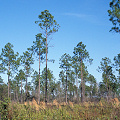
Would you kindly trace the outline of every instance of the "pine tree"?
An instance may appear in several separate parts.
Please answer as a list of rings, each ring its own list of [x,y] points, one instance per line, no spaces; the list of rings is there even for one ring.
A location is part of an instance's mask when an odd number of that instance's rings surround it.
[[[7,73],[8,77],[8,99],[10,96],[10,77],[12,76],[13,72],[15,72],[19,66],[19,59],[17,58],[19,54],[18,55],[18,51],[15,55],[13,48],[13,45],[11,43],[7,43],[3,49],[2,47],[2,52],[0,56],[0,59],[2,62],[0,66],[1,66],[0,71],[5,72]]]
[[[45,36],[46,40],[46,85],[45,90],[46,88],[45,97],[45,102],[47,106],[47,58],[48,48],[47,50],[48,46],[47,48],[48,44],[47,42],[48,40],[48,36],[49,36],[53,33],[57,32],[59,27],[59,23],[58,25],[55,19],[54,21],[54,16],[51,15],[48,10],[44,10],[44,12],[43,10],[39,16],[38,15],[39,20],[34,22],[39,25],[40,29],[44,32],[41,33]]]
[[[81,68],[81,102],[84,102],[85,100],[85,82],[83,76],[84,78],[83,73],[84,75],[83,71],[83,67],[84,63],[82,62],[87,61],[90,63],[92,62],[92,58],[91,60],[89,54],[86,49],[86,45],[85,45],[81,42],[80,41],[74,49],[74,53],[73,51],[74,55],[75,57],[76,55],[77,61],[75,62],[79,62],[79,63],[81,67],[80,70]]]

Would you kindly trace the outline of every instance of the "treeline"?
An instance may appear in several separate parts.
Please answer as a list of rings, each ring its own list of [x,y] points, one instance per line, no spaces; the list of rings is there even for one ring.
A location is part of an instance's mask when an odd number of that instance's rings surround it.
[[[68,100],[76,102],[82,102],[90,100],[91,101],[98,99],[102,97],[106,97],[108,101],[111,97],[119,97],[120,93],[120,54],[116,55],[113,59],[115,60],[113,64],[110,59],[106,57],[102,59],[98,68],[98,72],[102,72],[102,82],[98,83],[94,76],[89,73],[87,69],[87,64],[92,64],[93,60],[90,56],[88,51],[86,50],[86,46],[81,42],[79,42],[73,51],[73,57],[66,53],[60,57],[60,68],[61,70],[59,74],[59,80],[55,79],[52,71],[47,66],[48,57],[47,59],[48,49],[48,43],[47,43],[49,36],[53,33],[57,32],[60,26],[57,23],[55,19],[54,21],[54,16],[51,15],[48,10],[45,10],[38,16],[39,20],[34,22],[40,27],[41,33],[36,35],[36,39],[31,47],[27,48],[27,49],[21,56],[17,51],[15,54],[12,43],[7,43],[2,49],[0,56],[0,73],[8,75],[8,82],[6,86],[3,79],[0,75],[0,97],[1,101],[4,97],[10,98],[12,100],[21,102],[26,101],[31,98],[35,97],[39,104],[41,101],[50,102],[55,99],[60,102],[68,102]],[[32,65],[37,60],[39,63],[39,71],[35,71]],[[42,61],[46,61],[46,65],[41,73],[40,65],[44,62]],[[28,82],[28,77],[31,77],[31,82]],[[53,61],[55,60],[50,60]]]
[[[85,45],[81,42],[77,44],[77,45],[74,49],[72,58],[69,54],[66,53],[60,57],[60,68],[61,70],[59,74],[59,80],[56,80],[54,76],[52,71],[48,67],[47,72],[47,82],[48,80],[47,89],[48,91],[47,96],[48,94],[47,101],[49,102],[53,101],[55,99],[60,102],[64,102],[62,101],[68,102],[68,100],[76,102],[82,102],[90,100],[91,101],[98,99],[102,97],[106,97],[109,101],[109,99],[115,97],[119,97],[120,93],[120,60],[120,54],[114,57],[114,63],[112,63],[110,59],[106,57],[102,59],[99,66],[98,67],[98,72],[102,72],[102,82],[98,83],[97,82],[94,76],[89,73],[87,69],[87,65],[93,61],[90,57]],[[34,70],[31,66],[35,61],[36,58],[33,53],[29,47],[27,51],[23,52],[23,55],[19,55],[19,52],[15,53],[13,49],[13,45],[11,43],[7,43],[2,50],[1,54],[0,55],[0,70],[1,74],[4,73],[8,76],[8,85],[4,84],[4,81],[0,75],[0,97],[1,101],[4,97],[10,97],[11,100],[22,102],[33,97],[37,98],[36,99],[36,100],[45,101],[45,92],[46,72],[46,68],[43,69],[40,76],[40,84],[39,81],[39,72]],[[31,82],[28,82],[28,77],[31,77]],[[118,72],[118,76],[117,76],[113,73]],[[40,85],[40,93],[39,90],[39,83]],[[42,56],[43,58],[42,60],[46,57]]]

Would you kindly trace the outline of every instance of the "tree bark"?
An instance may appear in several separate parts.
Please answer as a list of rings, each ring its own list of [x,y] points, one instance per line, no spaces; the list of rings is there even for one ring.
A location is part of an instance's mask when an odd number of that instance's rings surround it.
[[[77,99],[77,103],[78,101],[78,74],[76,74],[76,85],[77,89],[76,91]]]
[[[66,69],[66,90],[65,95],[66,103],[67,105],[67,67]]]
[[[22,77],[21,79],[21,104],[22,102]]]
[[[45,95],[45,102],[47,106],[47,27],[46,30],[46,82]]]
[[[38,104],[40,104],[40,47],[39,49],[39,83],[38,96]]]
[[[81,61],[81,102],[83,103],[85,100],[85,89],[84,84],[83,77],[82,64],[82,58]]]
[[[8,77],[8,99],[9,97],[9,93],[10,87],[9,89],[10,85],[9,80],[9,74]]]
[[[7,64],[9,64],[8,71],[8,99],[10,96],[10,83],[9,79],[10,73],[10,62]]]
[[[27,69],[27,65],[26,68],[26,101],[27,99],[28,92],[27,87],[27,73],[28,75]]]
[[[17,83],[16,86],[16,96],[17,102],[19,102],[17,89],[18,87]]]

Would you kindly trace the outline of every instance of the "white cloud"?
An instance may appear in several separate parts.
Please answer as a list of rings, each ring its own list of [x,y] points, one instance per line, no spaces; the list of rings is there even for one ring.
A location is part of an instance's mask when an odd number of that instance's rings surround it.
[[[62,15],[71,16],[77,17],[81,18],[92,17],[93,15],[82,14],[76,13],[65,13]]]
[[[98,19],[100,18],[95,15],[84,14],[78,13],[63,13],[63,15],[67,16],[76,17],[84,20],[91,23],[98,25],[103,25],[107,26],[107,23],[106,25],[104,21],[103,23],[103,19]]]

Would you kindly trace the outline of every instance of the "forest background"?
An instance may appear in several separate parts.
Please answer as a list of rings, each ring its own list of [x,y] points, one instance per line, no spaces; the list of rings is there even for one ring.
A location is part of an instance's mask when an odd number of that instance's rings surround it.
[[[98,1],[94,0],[90,1],[86,0],[82,1],[59,1],[53,0],[52,2],[47,0],[43,1],[23,1],[25,0],[19,1],[12,0],[10,1],[0,1],[0,7],[1,21],[0,34],[1,32],[0,41],[1,41],[0,48],[2,49],[5,45],[5,44],[9,42],[14,45],[14,51],[19,53],[20,55],[30,47],[32,46],[35,39],[35,35],[40,32],[39,27],[34,23],[38,18],[38,14],[45,9],[48,9],[55,18],[60,25],[60,28],[58,32],[50,37],[48,56],[49,59],[54,59],[55,63],[48,62],[48,68],[53,71],[53,74],[57,82],[59,79],[59,74],[61,70],[59,67],[60,66],[59,61],[60,57],[65,53],[73,55],[73,51],[77,44],[82,41],[86,46],[87,51],[89,52],[90,56],[93,60],[93,64],[88,67],[89,73],[93,75],[96,79],[98,83],[102,81],[102,74],[96,70],[100,64],[100,61],[105,57],[109,57],[113,61],[114,57],[119,53],[119,35],[114,32],[108,32],[111,28],[112,24],[109,20],[108,12],[107,11],[109,8],[109,1]],[[38,71],[38,62],[36,62],[31,66]],[[1,75],[5,83],[7,83],[7,75]],[[41,71],[44,69],[45,65],[44,62],[41,66]],[[31,80],[29,77],[28,81],[30,82]]]

